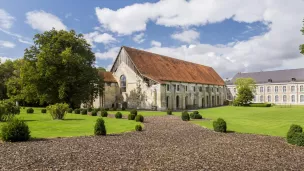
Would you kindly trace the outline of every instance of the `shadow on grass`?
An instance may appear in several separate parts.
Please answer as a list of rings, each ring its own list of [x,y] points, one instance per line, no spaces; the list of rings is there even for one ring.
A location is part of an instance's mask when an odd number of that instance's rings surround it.
[[[235,131],[229,130],[227,130],[226,133],[235,133]]]
[[[72,118],[74,119],[69,118],[67,119],[63,119],[66,121],[81,120],[85,120],[86,119],[76,118]]]
[[[32,120],[28,119],[30,120],[23,119],[23,121],[28,122],[37,121],[39,120]]]

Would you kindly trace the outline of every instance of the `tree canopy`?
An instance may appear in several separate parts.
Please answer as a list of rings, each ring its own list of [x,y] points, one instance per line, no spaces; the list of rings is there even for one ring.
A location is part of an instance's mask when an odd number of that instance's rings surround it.
[[[301,52],[304,56],[304,44],[301,44],[300,47],[300,54]],[[303,20],[303,26],[301,30],[301,31],[304,36],[304,18]]]
[[[81,34],[76,34],[74,30],[68,31],[58,31],[54,29],[40,34],[36,34],[34,38],[34,45],[24,51],[24,62],[21,68],[21,76],[23,87],[23,92],[27,102],[28,101],[32,100],[31,97],[38,97],[41,103],[46,102],[51,104],[63,102],[69,103],[70,107],[79,106],[81,102],[86,102],[93,98],[92,96],[96,97],[98,92],[98,84],[99,82],[98,71],[94,66],[95,56],[91,49],[90,45],[86,41]]]
[[[249,103],[253,100],[254,96],[254,94],[256,87],[256,83],[254,79],[250,78],[238,78],[235,83],[236,84],[237,92],[237,98],[235,100],[234,104],[237,105],[244,105]]]
[[[14,69],[14,62],[10,60],[6,60],[4,63],[0,63],[0,100],[2,99],[6,99],[8,98],[7,93],[7,87],[5,86],[5,82],[13,75]]]

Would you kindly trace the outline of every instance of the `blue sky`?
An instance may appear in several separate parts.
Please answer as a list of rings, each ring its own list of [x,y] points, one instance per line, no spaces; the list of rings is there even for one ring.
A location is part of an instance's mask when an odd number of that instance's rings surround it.
[[[284,1],[253,1],[245,1],[229,0],[225,2],[215,0],[211,3],[207,0],[166,0],[162,1],[152,0],[148,1],[130,0],[77,1],[69,0],[62,1],[56,0],[29,0],[25,1],[9,0],[0,0],[0,59],[14,59],[22,57],[25,48],[31,46],[33,36],[51,28],[68,30],[73,29],[78,33],[84,34],[86,39],[92,44],[92,49],[96,54],[97,60],[96,65],[109,68],[117,54],[119,47],[123,45],[142,49],[214,67],[223,77],[230,77],[237,72],[291,68],[301,67],[298,63],[303,61],[303,57],[299,52],[298,48],[300,43],[304,43],[300,30],[304,16],[303,11],[299,6],[304,5],[303,0],[295,0],[286,5]]]

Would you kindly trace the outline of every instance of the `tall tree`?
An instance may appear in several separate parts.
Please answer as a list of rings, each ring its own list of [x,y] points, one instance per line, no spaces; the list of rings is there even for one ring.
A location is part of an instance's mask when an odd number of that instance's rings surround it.
[[[304,56],[304,44],[300,45],[300,54],[301,52]],[[304,18],[303,20],[303,26],[301,30],[301,31],[304,36]]]
[[[76,34],[74,30],[68,31],[58,31],[53,29],[40,34],[35,35],[34,40],[34,45],[25,50],[24,59],[24,64],[21,69],[21,77],[24,85],[23,90],[25,96],[33,96],[37,95],[41,103],[45,102],[50,103],[66,102],[72,107],[79,106],[83,102],[89,101],[92,96],[96,97],[98,94],[98,85],[99,81],[98,72],[94,66],[95,58],[94,54],[91,50],[90,46],[86,41],[81,34]]]
[[[256,83],[254,79],[250,78],[238,78],[235,83],[237,90],[237,98],[235,100],[234,104],[237,105],[244,105],[249,103],[253,100],[254,96],[254,93],[256,89]]]
[[[0,63],[0,100],[2,99],[6,99],[8,98],[7,93],[7,87],[5,86],[5,82],[13,75],[14,69],[14,62],[9,60],[5,61],[4,63]]]

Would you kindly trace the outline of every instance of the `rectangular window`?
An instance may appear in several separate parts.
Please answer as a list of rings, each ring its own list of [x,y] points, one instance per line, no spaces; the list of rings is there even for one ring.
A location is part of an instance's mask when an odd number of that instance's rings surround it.
[[[167,84],[167,91],[170,91],[170,85]]]
[[[295,86],[291,86],[291,92],[295,92]]]
[[[202,87],[199,87],[199,91],[202,92]]]
[[[286,92],[286,86],[283,86],[283,92]]]
[[[180,87],[181,86],[177,85],[177,91],[180,91]]]
[[[260,87],[260,92],[263,92],[264,88],[263,90],[263,87]]]
[[[185,91],[188,91],[187,86],[185,86]]]
[[[196,91],[196,87],[194,85],[193,89],[194,93]]]

